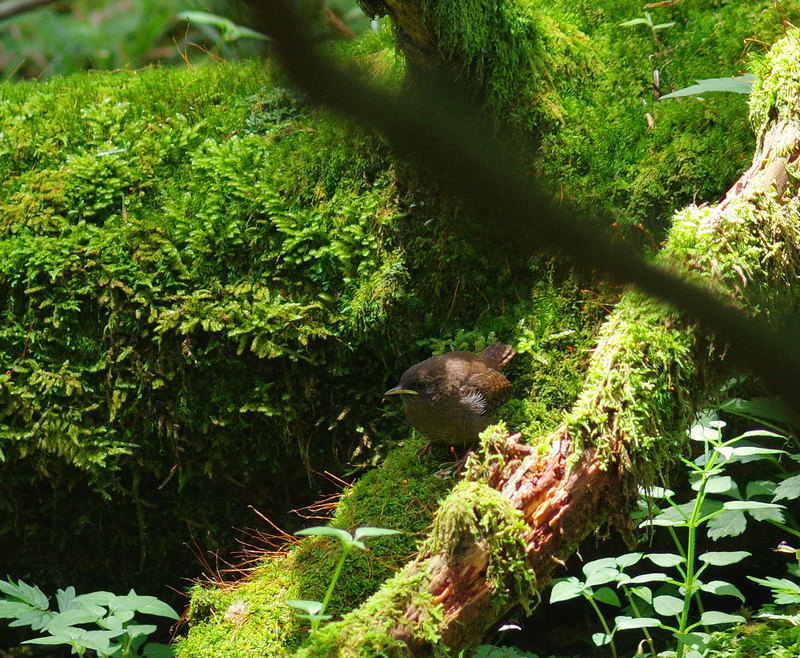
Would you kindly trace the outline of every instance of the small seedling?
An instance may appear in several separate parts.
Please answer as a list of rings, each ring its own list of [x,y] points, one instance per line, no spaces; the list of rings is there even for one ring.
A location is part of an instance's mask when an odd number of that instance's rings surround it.
[[[355,548],[366,551],[366,546],[362,540],[373,537],[402,534],[397,530],[366,526],[357,528],[352,535],[348,532],[342,529],[323,526],[316,526],[299,531],[294,534],[302,536],[328,536],[337,537],[342,543],[342,553],[327,589],[322,602],[311,600],[286,600],[287,604],[305,613],[297,616],[311,622],[311,633],[315,633],[322,622],[332,618],[325,612],[347,557],[351,550]]]
[[[645,25],[650,29],[655,44],[660,54],[662,49],[658,36],[658,32],[672,27],[676,24],[675,21],[663,23],[654,23],[651,14],[645,10],[643,17],[632,19],[621,23],[618,25],[625,27],[630,27],[638,25]]]

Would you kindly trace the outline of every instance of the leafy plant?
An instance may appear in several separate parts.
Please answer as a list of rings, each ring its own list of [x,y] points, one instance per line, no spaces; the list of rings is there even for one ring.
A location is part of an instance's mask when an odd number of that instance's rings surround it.
[[[216,31],[214,35],[219,42],[228,43],[244,38],[251,38],[264,41],[269,40],[267,36],[250,28],[236,24],[228,18],[204,11],[190,11],[179,12],[176,18],[198,25],[214,28]]]
[[[654,22],[650,13],[645,11],[643,17],[635,18],[621,23],[618,25],[625,27],[630,27],[638,25],[645,25],[650,29],[654,41],[660,52],[661,50],[661,46],[657,32],[668,29],[672,27],[676,24],[675,21],[663,23],[654,23]]]
[[[343,529],[324,526],[316,526],[299,531],[294,534],[302,536],[329,536],[338,538],[342,545],[342,553],[333,574],[322,601],[308,600],[287,600],[287,604],[305,613],[303,614],[298,613],[298,617],[309,620],[311,624],[311,633],[317,632],[321,622],[332,618],[325,611],[332,595],[346,559],[352,549],[367,550],[362,539],[373,537],[402,534],[397,530],[365,526],[357,528],[352,535]]]
[[[167,604],[152,596],[138,596],[134,590],[121,597],[105,591],[99,591],[78,595],[72,586],[56,592],[57,610],[51,610],[49,599],[38,587],[29,585],[20,580],[15,583],[9,577],[8,581],[0,580],[0,618],[12,619],[10,627],[28,626],[43,633],[40,637],[27,640],[22,644],[57,645],[69,645],[77,656],[84,656],[88,650],[96,652],[99,657],[128,658],[139,656],[150,658],[164,658],[174,655],[170,647],[163,644],[146,642],[148,636],[157,630],[157,625],[136,623],[135,612],[178,620],[178,614]]]
[[[742,499],[738,486],[731,476],[724,473],[727,466],[737,461],[772,460],[786,451],[751,444],[748,439],[763,437],[787,439],[783,435],[763,430],[748,432],[724,441],[721,432],[725,422],[704,418],[691,429],[690,438],[704,445],[703,453],[693,461],[683,460],[689,469],[695,498],[685,503],[677,503],[671,490],[657,489],[649,493],[668,502],[655,517],[642,523],[647,528],[665,527],[677,549],[675,553],[633,553],[592,561],[583,566],[584,580],[572,576],[557,580],[551,593],[551,602],[565,601],[582,596],[589,602],[600,620],[604,632],[594,634],[593,641],[597,646],[609,645],[612,655],[618,656],[613,637],[621,630],[641,629],[653,655],[656,649],[648,628],[659,628],[670,632],[676,641],[675,658],[703,656],[709,637],[706,627],[745,621],[742,616],[705,608],[701,595],[732,596],[744,602],[744,596],[734,584],[720,580],[705,580],[703,576],[708,568],[735,565],[751,555],[745,551],[710,551],[697,555],[697,533],[703,525],[711,539],[738,535],[745,531],[748,515],[756,520],[767,521],[793,532],[783,521],[783,505],[754,499],[759,496],[772,495],[775,499],[778,486],[766,480],[748,484],[746,498]],[[621,590],[628,605],[610,624],[599,603],[619,608],[623,605],[616,590]],[[667,571],[650,571],[631,576],[625,571],[644,559]],[[794,593],[794,587],[773,579],[761,584],[780,588],[787,597]],[[726,500],[714,499],[714,495],[724,496]],[[678,532],[684,529],[686,536],[680,537]]]

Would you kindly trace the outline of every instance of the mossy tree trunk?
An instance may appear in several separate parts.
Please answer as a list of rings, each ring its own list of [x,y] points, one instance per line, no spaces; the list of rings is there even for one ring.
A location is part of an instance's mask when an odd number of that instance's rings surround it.
[[[449,655],[478,642],[485,630],[513,605],[532,606],[553,571],[600,522],[610,519],[623,529],[639,485],[649,485],[685,450],[686,426],[726,373],[725,348],[700,327],[687,323],[669,309],[634,290],[626,293],[600,332],[581,396],[549,439],[550,452],[542,457],[502,435],[489,438],[482,447],[482,460],[469,463],[465,479],[443,503],[417,557],[360,608],[315,635],[299,655]],[[797,304],[790,286],[800,274],[800,119],[800,33],[794,31],[773,48],[752,93],[751,117],[760,138],[751,166],[717,206],[689,207],[676,214],[668,241],[659,258],[663,264],[696,277],[745,310],[778,316]]]

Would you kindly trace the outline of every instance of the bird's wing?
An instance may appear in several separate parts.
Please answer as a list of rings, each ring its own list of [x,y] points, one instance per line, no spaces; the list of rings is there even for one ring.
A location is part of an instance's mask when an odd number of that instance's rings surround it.
[[[486,396],[477,389],[469,389],[461,398],[461,403],[468,407],[473,412],[479,415],[484,415],[487,411],[488,402]]]

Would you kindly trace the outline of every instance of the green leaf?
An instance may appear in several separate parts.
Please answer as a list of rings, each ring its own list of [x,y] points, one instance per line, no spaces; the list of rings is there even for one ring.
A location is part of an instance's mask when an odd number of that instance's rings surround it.
[[[677,616],[682,613],[684,605],[684,600],[674,596],[668,595],[662,595],[654,597],[652,604],[656,612],[661,615],[668,616]]]
[[[730,624],[743,623],[747,621],[743,616],[730,614],[718,611],[706,611],[701,616],[700,620],[701,624],[706,625]]]
[[[114,597],[108,604],[109,609],[112,613],[116,614],[120,612],[138,612],[177,620],[179,616],[173,608],[164,602],[153,596],[139,595],[132,589],[127,595]]]
[[[752,511],[781,510],[785,508],[782,505],[757,501],[747,500],[730,500],[723,503],[724,510],[738,510],[752,512]]]
[[[773,501],[785,499],[788,500],[794,500],[800,497],[800,474],[796,474],[782,481],[775,489]]]
[[[143,658],[173,658],[175,655],[174,649],[168,645],[160,643],[147,643],[143,649]]]
[[[786,405],[773,398],[765,398],[753,398],[746,400],[738,398],[734,398],[727,401],[720,405],[720,410],[725,412],[734,414],[748,418],[758,418],[781,423],[789,424],[793,422],[792,418],[787,412]]]
[[[684,633],[674,632],[673,635],[676,639],[680,640],[685,646],[701,650],[704,650],[706,645],[710,639],[710,635],[703,633]],[[695,653],[695,655],[699,656],[703,655]]]
[[[70,608],[73,604],[73,602],[76,597],[76,592],[74,586],[70,586],[65,589],[67,590],[58,589],[56,593],[56,600],[59,611],[63,612]]]
[[[290,606],[304,611],[310,615],[316,615],[322,608],[322,602],[313,600],[287,600],[286,604]]]
[[[587,575],[585,583],[587,587],[592,587],[598,585],[616,581],[620,575],[620,572],[615,568],[609,568],[608,567],[594,571]]]
[[[595,573],[605,573],[610,568],[616,570],[617,564],[616,558],[612,557],[602,558],[585,563],[582,568],[584,575],[588,576]]]
[[[739,589],[733,584],[719,580],[716,580],[701,584],[700,589],[703,591],[722,596],[734,596],[744,602],[745,598]]]
[[[701,561],[713,566],[725,566],[738,563],[752,554],[746,551],[711,551],[702,554],[697,558]]]
[[[709,494],[728,494],[737,497],[739,496],[738,486],[730,476],[712,476],[706,480],[705,492]],[[702,482],[698,478],[692,485],[693,490],[698,491]]]
[[[638,563],[643,557],[643,553],[639,552],[633,552],[618,556],[615,560],[616,563],[621,570],[634,565]]]
[[[558,602],[570,600],[582,596],[586,588],[576,577],[569,577],[556,580],[551,590],[550,599],[550,604]]]
[[[592,633],[592,641],[595,646],[599,647],[604,646],[608,644],[613,640],[613,636],[605,633]]]
[[[627,630],[653,627],[657,627],[661,625],[661,621],[658,619],[650,617],[641,617],[619,616],[615,618],[615,625],[618,630]]]
[[[730,459],[736,458],[736,461],[750,462],[773,457],[782,454],[786,454],[786,451],[778,449],[767,448],[755,445],[737,445],[732,450]],[[774,434],[774,438],[785,438],[780,435]],[[746,436],[746,434],[741,436]]]
[[[660,567],[669,568],[685,563],[685,558],[679,555],[670,553],[648,553],[644,557]]]
[[[741,535],[745,531],[747,524],[747,520],[743,512],[732,510],[724,510],[712,518],[708,521],[707,530],[708,537],[713,540],[717,540],[723,537],[730,536],[732,537]]]
[[[91,611],[84,610],[78,607],[74,607],[64,612],[54,615],[44,628],[44,630],[54,633],[56,629],[63,627],[77,626],[88,623],[93,623],[98,621],[98,615]],[[101,608],[104,616],[107,610]]]
[[[354,532],[353,536],[355,540],[372,537],[385,536],[398,534],[402,534],[402,531],[397,530],[375,527],[364,526],[362,527],[358,527]]]
[[[746,498],[751,499],[756,496],[773,496],[775,492],[777,485],[776,483],[770,480],[755,480],[747,483],[746,490]]]
[[[631,26],[642,25],[651,25],[651,22],[644,18],[636,18],[620,23],[619,22],[619,26],[627,27]]]
[[[659,582],[666,582],[669,578],[664,572],[653,572],[638,575],[632,578],[621,580],[619,584],[628,586],[631,585],[637,585],[642,583]]]
[[[353,536],[348,532],[342,529],[325,526],[317,526],[295,532],[294,534],[300,536],[331,536],[336,537],[346,544],[351,544],[353,540]]]
[[[661,100],[665,99],[681,97],[712,92],[727,92],[743,94],[748,94],[752,91],[753,76],[749,74],[740,76],[716,78],[697,80],[697,84],[686,87],[660,97]]]
[[[48,598],[38,587],[27,585],[24,581],[20,580],[15,585],[11,579],[7,581],[0,580],[0,592],[4,593],[12,598],[28,604],[41,610],[47,610],[49,606]]]
[[[649,587],[643,586],[638,586],[632,587],[630,589],[631,594],[636,596],[649,604],[652,604],[653,594]]]
[[[621,602],[616,592],[608,587],[603,587],[594,592],[593,596],[594,600],[610,605],[620,607]]]

